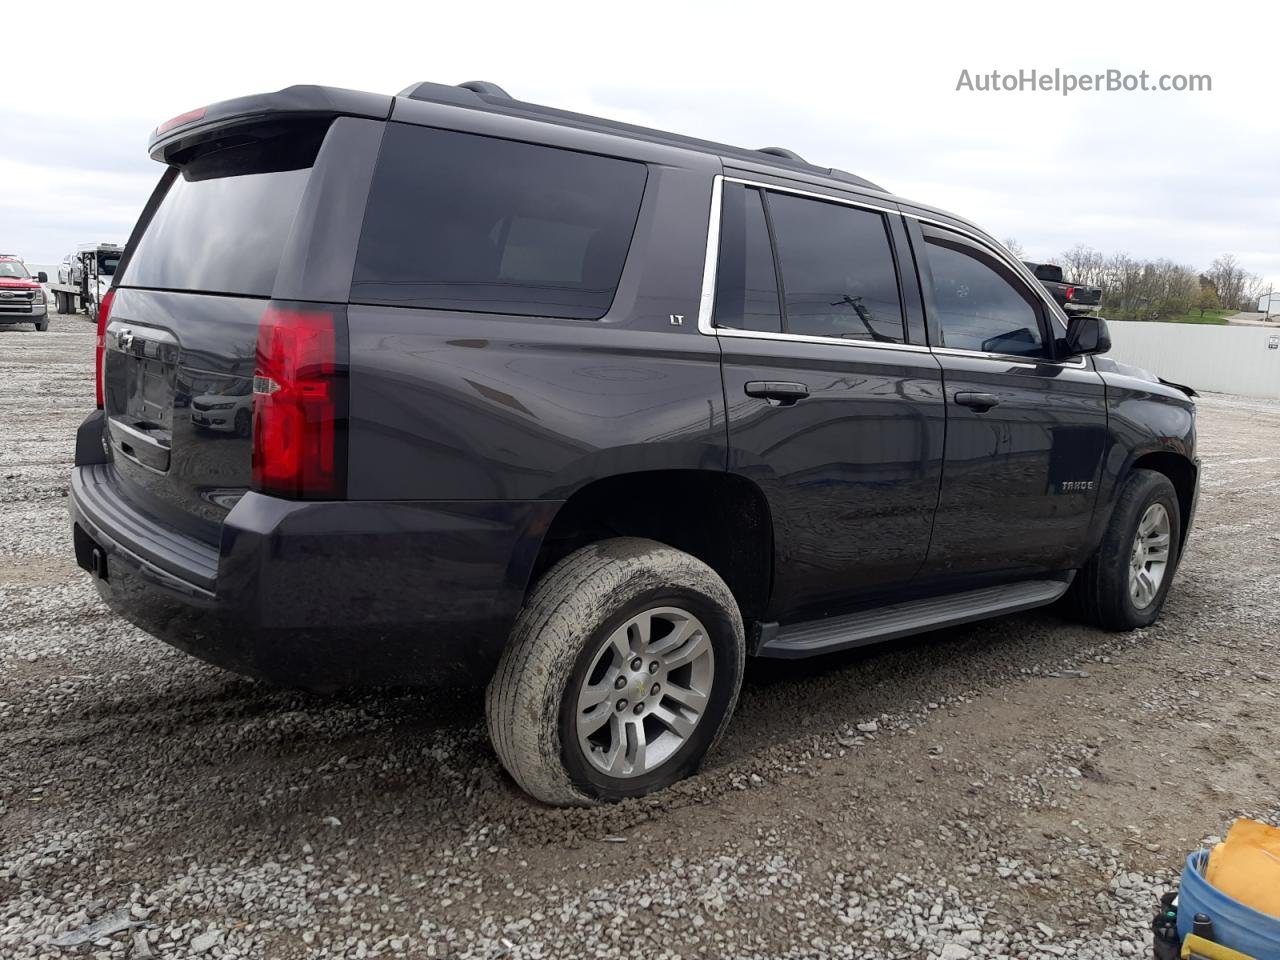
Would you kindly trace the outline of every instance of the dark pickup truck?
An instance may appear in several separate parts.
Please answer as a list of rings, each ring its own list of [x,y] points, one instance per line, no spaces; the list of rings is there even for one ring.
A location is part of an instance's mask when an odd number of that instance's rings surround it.
[[[149,149],[164,168],[99,309],[98,408],[79,428],[69,494],[75,555],[111,608],[166,642],[239,672],[298,687],[441,684],[462,668],[487,680],[486,719],[497,755],[518,784],[546,803],[577,804],[639,796],[690,774],[722,735],[736,702],[746,657],[807,657],[1069,600],[1087,621],[1118,631],[1150,624],[1162,609],[1193,517],[1197,488],[1195,406],[1186,393],[1109,361],[1105,320],[1064,314],[1031,272],[975,224],[781,150],[731,147],[516,101],[491,84],[418,84],[395,96],[302,86],[199,108],[158,128]]]
[[[1103,292],[1101,287],[1065,281],[1062,267],[1052,264],[1024,261],[1024,263],[1067,314],[1087,313],[1097,310],[1100,304]]]

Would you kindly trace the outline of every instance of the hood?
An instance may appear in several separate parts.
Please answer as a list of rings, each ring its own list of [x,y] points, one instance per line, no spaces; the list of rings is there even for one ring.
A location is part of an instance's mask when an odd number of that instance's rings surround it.
[[[1095,368],[1100,372],[1112,372],[1125,376],[1153,383],[1159,383],[1176,389],[1191,398],[1197,397],[1198,393],[1191,387],[1167,380],[1145,369],[1102,355],[1094,355]]]
[[[34,279],[26,279],[7,277],[0,277],[0,288],[7,289],[38,289],[42,286]]]

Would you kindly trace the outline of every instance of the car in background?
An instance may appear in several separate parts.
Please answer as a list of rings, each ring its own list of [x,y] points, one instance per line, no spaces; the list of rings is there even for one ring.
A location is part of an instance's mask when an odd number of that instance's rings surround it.
[[[43,271],[33,277],[22,260],[16,256],[0,255],[0,324],[31,322],[37,331],[45,331],[48,327],[47,305],[43,283],[47,282],[47,276]]]
[[[1062,268],[1058,265],[1023,261],[1024,265],[1029,269],[1068,315],[1089,313],[1098,310],[1103,292],[1100,287],[1065,280]]]
[[[197,429],[233,434],[237,437],[246,438],[250,436],[252,420],[253,399],[251,381],[246,380],[233,383],[225,390],[194,396],[190,402],[190,417],[192,425]]]

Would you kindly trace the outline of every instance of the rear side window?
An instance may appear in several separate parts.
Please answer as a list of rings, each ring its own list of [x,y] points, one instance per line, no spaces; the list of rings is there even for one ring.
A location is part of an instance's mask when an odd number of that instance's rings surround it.
[[[841,204],[824,202],[782,193],[767,192],[768,204],[783,282],[786,331],[793,334],[898,343],[904,342],[903,315],[894,260],[885,219],[881,214]]]
[[[361,236],[351,294],[352,302],[577,319],[599,319],[612,303],[635,226],[646,179],[644,164],[537,145],[403,124],[390,124],[383,143]]]
[[[722,197],[722,213],[715,307],[715,322],[718,326],[746,330],[777,333],[781,331],[781,318],[775,267],[761,195],[757,189],[726,183]]]
[[[324,131],[306,128],[284,137],[235,145],[194,159],[182,166],[133,251],[121,279],[124,286],[269,297]]]

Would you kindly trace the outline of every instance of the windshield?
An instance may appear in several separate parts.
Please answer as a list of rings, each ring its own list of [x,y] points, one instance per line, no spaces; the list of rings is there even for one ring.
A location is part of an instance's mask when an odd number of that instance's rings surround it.
[[[2,260],[0,263],[0,278],[10,278],[29,279],[30,276],[25,267],[20,261],[12,260]]]
[[[121,257],[121,253],[117,251],[99,251],[97,255],[98,261],[98,272],[100,276],[113,276]]]

